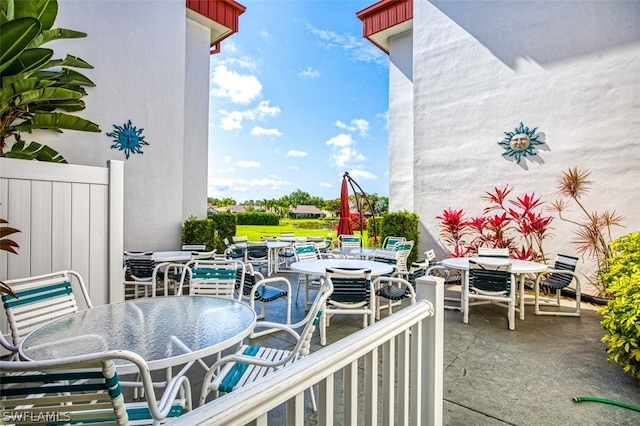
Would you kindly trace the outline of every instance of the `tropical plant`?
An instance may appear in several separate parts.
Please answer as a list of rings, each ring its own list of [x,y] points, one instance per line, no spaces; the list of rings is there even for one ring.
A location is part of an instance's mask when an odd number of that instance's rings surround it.
[[[606,210],[602,212],[587,210],[581,200],[587,195],[592,184],[589,178],[591,172],[573,167],[564,172],[558,182],[557,193],[564,198],[556,200],[551,207],[556,211],[560,219],[577,226],[575,233],[576,237],[573,242],[577,245],[578,252],[592,258],[597,264],[597,270],[595,276],[589,279],[599,288],[601,292],[606,291],[605,284],[599,278],[608,268],[608,260],[611,256],[609,245],[612,240],[611,228],[615,226],[620,226],[624,218],[613,211]],[[569,208],[569,198],[578,206],[582,213],[582,218],[577,220],[567,218],[563,213]]]
[[[0,156],[22,159],[66,163],[65,159],[53,148],[33,141],[27,144],[22,138],[22,133],[38,129],[62,133],[62,129],[95,132],[101,132],[97,124],[69,113],[85,109],[83,97],[87,95],[84,87],[96,86],[87,77],[71,68],[89,69],[93,67],[82,59],[69,55],[62,59],[53,59],[53,50],[41,46],[54,40],[86,37],[86,33],[60,28],[52,28],[58,11],[57,0],[0,0],[0,32],[2,36],[0,60]]]
[[[8,221],[4,219],[0,218],[0,250],[9,252],[17,255],[17,250],[19,247],[18,243],[13,240],[6,238],[10,235],[20,232],[19,230],[8,226]],[[15,296],[15,294],[11,288],[4,283],[5,282],[0,281],[0,293],[7,293]]]
[[[525,260],[531,260],[545,262],[546,258],[542,242],[549,236],[549,230],[553,217],[541,214],[544,203],[533,193],[511,199],[509,197],[513,188],[506,186],[486,193],[482,198],[488,205],[483,211],[483,215],[467,219],[465,210],[445,209],[442,215],[436,217],[440,222],[440,235],[445,243],[451,247],[451,255],[456,258],[476,253],[479,247],[489,247],[508,248],[512,257]]]
[[[608,344],[607,355],[609,361],[614,362],[622,366],[624,371],[640,380],[640,232],[636,232],[617,239],[610,244],[610,256],[607,260],[607,268],[600,271],[600,278],[605,285],[610,298],[606,306],[598,312],[604,317],[600,324],[607,333],[603,336],[602,341]]]

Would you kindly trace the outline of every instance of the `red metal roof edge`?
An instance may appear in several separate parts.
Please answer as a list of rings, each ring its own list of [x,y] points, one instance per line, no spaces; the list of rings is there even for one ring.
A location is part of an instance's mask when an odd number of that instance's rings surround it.
[[[389,53],[388,50],[376,42],[371,36],[413,18],[413,0],[382,0],[356,13],[356,15],[363,23],[363,36],[386,53]]]
[[[199,14],[231,30],[231,32],[216,40],[210,45],[213,49],[211,53],[218,53],[221,41],[239,30],[239,16],[246,11],[246,7],[239,3],[233,0],[185,0],[186,7],[194,12]]]

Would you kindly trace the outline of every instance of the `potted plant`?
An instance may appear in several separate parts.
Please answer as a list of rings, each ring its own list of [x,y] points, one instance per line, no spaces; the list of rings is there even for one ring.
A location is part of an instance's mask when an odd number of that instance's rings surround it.
[[[15,241],[7,238],[10,235],[15,233],[20,232],[19,230],[8,226],[8,222],[4,219],[0,218],[0,250],[6,251],[12,253],[17,254],[16,250],[20,247]],[[4,283],[5,282],[0,281],[0,293],[5,293],[13,295],[14,297],[16,296],[12,289]]]

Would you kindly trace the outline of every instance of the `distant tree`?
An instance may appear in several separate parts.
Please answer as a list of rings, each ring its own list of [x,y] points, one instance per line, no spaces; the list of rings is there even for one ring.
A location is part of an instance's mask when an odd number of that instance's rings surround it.
[[[337,216],[339,215],[340,207],[340,198],[335,198],[337,199],[325,200],[324,207],[327,210],[333,212]]]
[[[290,206],[295,207],[302,205],[307,205],[311,204],[311,198],[310,194],[299,189],[293,191],[289,196]]]
[[[232,198],[228,197],[220,199],[216,198],[208,197],[210,198],[207,198],[208,203],[218,207],[223,207],[231,205],[235,205],[238,203]]]

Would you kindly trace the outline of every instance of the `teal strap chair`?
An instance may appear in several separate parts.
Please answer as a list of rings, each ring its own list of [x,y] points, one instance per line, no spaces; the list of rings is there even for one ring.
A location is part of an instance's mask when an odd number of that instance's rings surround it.
[[[231,299],[235,299],[236,277],[239,262],[226,259],[215,259],[213,260],[197,260],[189,262],[184,268],[179,288],[177,294],[182,294],[184,286],[188,284],[189,289],[188,294],[193,295],[216,296]]]
[[[74,271],[65,270],[42,275],[3,281],[15,292],[15,296],[8,294],[2,294],[2,302],[11,334],[11,342],[7,341],[0,333],[0,343],[15,356],[22,340],[32,331],[48,323],[83,309],[93,307],[86,287],[80,274]],[[79,306],[75,296],[78,293],[82,295],[81,303]]]
[[[511,263],[506,259],[501,264],[494,261],[485,263],[479,261],[469,260],[469,288],[464,297],[463,304],[463,322],[467,324],[469,313],[469,306],[490,303],[495,303],[508,309],[508,326],[510,330],[515,330],[516,292],[515,283],[511,271]]]
[[[535,299],[534,303],[536,315],[575,316],[580,317],[581,286],[579,276],[575,273],[578,257],[562,254],[558,254],[552,269],[538,275],[534,285]],[[575,279],[575,307],[573,311],[549,310],[542,310],[540,305],[557,308],[561,306],[561,291],[569,286]],[[544,298],[540,297],[540,291],[546,291],[554,293],[555,299]]]
[[[371,270],[365,269],[326,268],[326,279],[332,283],[333,289],[333,293],[328,299],[321,318],[320,327],[320,342],[322,346],[326,345],[326,330],[330,323],[331,317],[336,314],[357,315],[362,316],[363,328],[375,322],[376,307],[375,306],[375,295],[371,278]]]
[[[321,285],[314,301],[305,318],[296,324],[289,325],[262,321],[257,323],[255,327],[276,328],[287,333],[296,340],[295,346],[290,350],[265,347],[254,345],[243,345],[235,354],[222,357],[209,370],[204,378],[199,401],[199,405],[205,404],[209,394],[213,392],[216,397],[221,393],[228,393],[244,386],[249,386],[254,382],[270,374],[275,371],[283,368],[310,354],[311,340],[314,331],[317,326],[328,297],[332,294],[333,290],[330,280],[325,280]],[[316,412],[316,406],[312,388],[310,388],[313,408]],[[299,333],[294,330],[302,329]]]
[[[140,424],[156,424],[167,419],[178,416],[191,409],[191,392],[189,380],[186,376],[174,377],[169,383],[160,400],[156,398],[148,367],[143,359],[137,354],[126,351],[112,351],[103,353],[85,355],[69,358],[30,362],[0,361],[0,387],[2,396],[0,404],[4,418],[9,423],[24,423],[58,425],[73,424],[94,425],[115,424],[119,425]],[[120,381],[116,371],[114,361],[132,363],[138,367],[146,395],[145,402],[125,402]]]
[[[235,278],[236,282],[236,290],[243,298],[248,299],[250,306],[255,309],[255,302],[260,303],[261,307],[258,319],[265,319],[266,303],[273,302],[283,297],[286,301],[286,320],[285,324],[291,325],[291,296],[292,294],[290,281],[284,277],[276,277],[266,278],[259,272],[254,270],[253,266],[249,263],[245,264],[238,262]],[[279,330],[277,329],[251,333],[250,338],[261,336]]]

